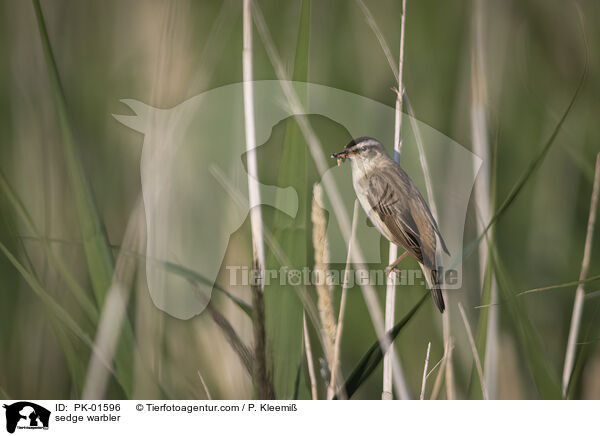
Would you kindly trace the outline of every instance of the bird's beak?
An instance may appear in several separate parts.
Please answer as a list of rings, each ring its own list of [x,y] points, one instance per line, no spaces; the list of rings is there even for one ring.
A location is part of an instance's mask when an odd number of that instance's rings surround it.
[[[340,166],[344,160],[348,157],[348,153],[347,151],[343,151],[341,152],[332,154],[331,157],[337,159],[337,165]]]

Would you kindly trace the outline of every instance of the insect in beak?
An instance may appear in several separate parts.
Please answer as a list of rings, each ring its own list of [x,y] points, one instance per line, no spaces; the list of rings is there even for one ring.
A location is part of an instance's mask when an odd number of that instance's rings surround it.
[[[347,158],[348,154],[348,152],[347,151],[343,151],[341,152],[332,154],[331,157],[337,159],[337,164],[339,167],[346,158]]]

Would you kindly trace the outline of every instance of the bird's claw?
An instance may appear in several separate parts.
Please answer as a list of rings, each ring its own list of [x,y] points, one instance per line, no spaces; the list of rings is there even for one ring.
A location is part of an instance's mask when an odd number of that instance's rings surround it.
[[[400,272],[400,270],[394,266],[390,266],[392,265],[386,267],[385,271],[388,276],[394,273],[394,274]]]

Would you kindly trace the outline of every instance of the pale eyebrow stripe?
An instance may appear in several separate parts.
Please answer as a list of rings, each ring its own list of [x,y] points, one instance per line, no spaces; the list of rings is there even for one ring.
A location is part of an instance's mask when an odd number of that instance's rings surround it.
[[[364,146],[376,146],[378,144],[377,141],[371,140],[369,140],[364,142],[359,144],[359,145]]]

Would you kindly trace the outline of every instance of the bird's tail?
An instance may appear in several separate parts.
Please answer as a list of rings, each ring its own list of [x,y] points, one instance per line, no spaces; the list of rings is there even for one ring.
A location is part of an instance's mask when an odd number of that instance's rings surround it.
[[[443,313],[445,309],[445,305],[442,292],[440,287],[440,283],[438,279],[438,275],[436,270],[431,269],[427,268],[423,268],[429,273],[430,289],[433,300],[435,304],[441,313]]]

